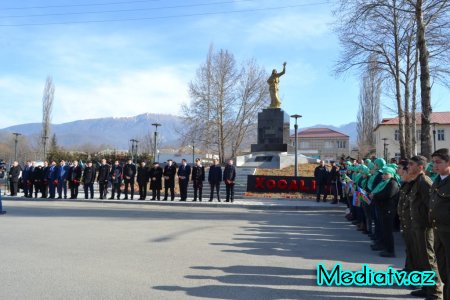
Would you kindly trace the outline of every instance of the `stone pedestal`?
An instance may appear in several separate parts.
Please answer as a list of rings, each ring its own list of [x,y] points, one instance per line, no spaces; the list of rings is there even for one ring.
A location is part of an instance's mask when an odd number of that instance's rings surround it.
[[[290,152],[294,150],[290,144],[290,119],[289,115],[279,108],[271,108],[269,109],[263,109],[263,111],[258,114],[258,121],[257,144],[251,144],[251,152]]]

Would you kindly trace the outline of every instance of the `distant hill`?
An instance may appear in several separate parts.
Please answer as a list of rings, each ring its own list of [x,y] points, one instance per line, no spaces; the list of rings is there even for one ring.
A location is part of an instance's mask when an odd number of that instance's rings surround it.
[[[153,134],[154,130],[152,123],[159,123],[163,125],[157,128],[164,145],[169,145],[178,144],[179,137],[176,129],[181,127],[179,116],[147,113],[131,117],[112,118],[114,117],[82,120],[59,124],[55,124],[51,126],[51,135],[56,134],[58,144],[70,149],[71,147],[84,144],[103,145],[125,150],[129,148],[129,140],[134,138],[138,139],[149,133]],[[16,125],[0,130],[0,134],[19,132],[24,135],[30,137],[34,136],[39,137],[41,129],[41,123],[30,123],[28,124]]]
[[[129,140],[134,138],[139,139],[146,135],[149,131],[152,135],[155,127],[150,124],[157,122],[163,124],[158,129],[162,142],[162,147],[178,146],[180,143],[180,137],[178,132],[183,126],[179,117],[174,115],[155,114],[147,113],[135,116],[116,118],[111,117],[94,119],[81,120],[65,123],[52,125],[51,130],[52,134],[56,134],[58,144],[69,149],[78,146],[87,144],[108,146],[112,149],[125,150],[129,149]],[[41,123],[28,123],[9,127],[0,130],[0,138],[7,136],[11,136],[11,132],[18,132],[30,138],[38,138],[41,130]],[[336,127],[331,125],[316,125],[311,127],[326,127],[341,132],[350,136],[350,142],[355,145],[357,136],[356,129],[356,121]],[[257,142],[255,133],[255,141],[249,141],[249,144]],[[299,128],[300,131],[307,128]]]

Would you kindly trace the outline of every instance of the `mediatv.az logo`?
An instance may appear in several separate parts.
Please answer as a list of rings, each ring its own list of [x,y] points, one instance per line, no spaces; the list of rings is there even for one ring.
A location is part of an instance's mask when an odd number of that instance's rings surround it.
[[[425,271],[421,272],[417,271],[410,272],[398,271],[390,267],[385,271],[375,271],[366,264],[362,265],[361,271],[342,270],[342,265],[338,262],[329,272],[323,264],[319,263],[317,266],[317,285],[322,286],[322,285],[349,286],[391,286],[395,285],[400,286],[431,286],[435,285],[435,273],[432,271]]]

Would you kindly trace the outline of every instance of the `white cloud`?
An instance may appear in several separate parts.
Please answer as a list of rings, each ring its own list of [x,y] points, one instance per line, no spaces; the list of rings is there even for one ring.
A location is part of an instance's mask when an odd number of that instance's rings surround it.
[[[97,84],[92,84],[90,87],[83,89],[67,85],[61,85],[56,87],[55,104],[55,109],[60,112],[54,115],[53,121],[56,123],[66,122],[72,120],[110,116],[116,117],[129,116],[147,112],[156,113],[168,113],[175,114],[179,113],[181,104],[189,100],[187,83],[182,75],[174,67],[162,67],[164,68],[142,71],[128,71],[124,73],[119,77],[101,81]]]

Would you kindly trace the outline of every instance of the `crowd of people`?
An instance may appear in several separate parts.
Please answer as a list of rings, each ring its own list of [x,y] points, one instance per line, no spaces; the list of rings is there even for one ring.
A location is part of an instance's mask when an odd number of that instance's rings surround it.
[[[317,202],[323,194],[324,202],[329,192],[334,196],[334,204],[340,198],[348,206],[346,218],[354,224],[358,230],[369,236],[373,241],[370,248],[375,251],[380,251],[379,255],[383,257],[395,257],[394,234],[396,225],[400,228],[406,247],[405,272],[422,271],[435,271],[435,286],[424,286],[411,292],[415,296],[427,299],[450,299],[450,162],[449,149],[443,148],[435,151],[430,162],[423,156],[418,155],[397,162],[393,159],[389,164],[382,158],[342,161],[338,164],[333,162],[330,171],[322,161],[315,171],[315,175],[317,187]]]
[[[80,187],[82,186],[85,199],[94,199],[94,183],[98,183],[99,199],[107,199],[109,193],[109,199],[134,200],[136,182],[138,186],[139,200],[146,200],[149,184],[151,192],[151,200],[161,200],[161,192],[164,186],[164,194],[163,201],[168,201],[170,192],[170,200],[175,201],[175,183],[178,179],[180,201],[187,201],[189,182],[193,183],[194,194],[193,201],[202,201],[203,184],[206,178],[211,188],[209,202],[213,201],[215,190],[217,194],[217,199],[220,203],[220,183],[224,183],[226,187],[226,202],[234,202],[234,188],[236,176],[236,169],[231,158],[227,163],[223,171],[218,159],[214,159],[207,177],[201,159],[197,158],[194,165],[190,166],[184,158],[179,166],[169,159],[163,168],[155,161],[150,168],[142,161],[137,167],[130,158],[124,165],[117,160],[111,165],[103,158],[96,168],[91,161],[81,165],[78,161],[68,162],[61,160],[58,165],[54,160],[49,164],[46,160],[42,165],[37,165],[31,161],[27,161],[23,167],[15,160],[9,170],[8,177],[11,196],[17,196],[19,188],[23,189],[24,197],[31,198],[36,197],[55,199],[67,199],[69,191],[69,199],[77,199]]]

